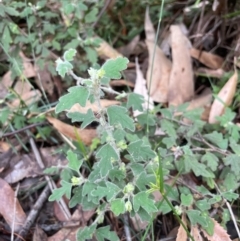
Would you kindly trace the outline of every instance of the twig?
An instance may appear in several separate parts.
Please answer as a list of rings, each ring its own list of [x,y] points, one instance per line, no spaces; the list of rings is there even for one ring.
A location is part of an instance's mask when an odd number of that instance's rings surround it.
[[[43,163],[42,159],[34,141],[32,137],[30,137],[30,142],[30,144],[40,168],[44,169],[45,167]],[[61,198],[59,202],[58,200],[58,203],[62,210],[65,217],[69,220],[71,216],[71,215],[67,206],[63,199]],[[57,188],[55,183],[49,176],[45,176],[45,178],[48,183],[50,190],[52,191]],[[30,136],[30,132],[28,130],[28,135]]]
[[[98,22],[103,14],[106,10],[111,1],[112,0],[107,0],[105,4],[101,10],[95,22],[92,24],[92,28],[94,28],[98,23]]]
[[[42,123],[37,123],[31,124],[20,129],[7,133],[4,134],[0,136],[1,138],[8,137],[12,135],[14,135],[29,129],[35,127],[43,125],[50,124],[47,122],[40,122]]]
[[[16,212],[16,208],[17,198],[19,187],[19,185],[20,187],[19,182],[15,191],[14,200],[14,208],[13,215],[14,213],[13,220],[11,230],[11,241],[15,240],[14,239],[14,228],[15,224]]]
[[[131,241],[131,239],[132,241],[131,236],[129,228],[129,225],[128,218],[127,214],[125,214],[123,215],[124,221],[124,227],[126,238],[127,241]]]
[[[16,241],[20,241],[25,238],[29,230],[35,221],[35,220],[39,213],[44,203],[47,199],[50,193],[50,191],[49,186],[45,186],[44,190],[42,192],[37,201],[34,205],[29,214],[22,228],[19,233],[19,236],[14,240]]]

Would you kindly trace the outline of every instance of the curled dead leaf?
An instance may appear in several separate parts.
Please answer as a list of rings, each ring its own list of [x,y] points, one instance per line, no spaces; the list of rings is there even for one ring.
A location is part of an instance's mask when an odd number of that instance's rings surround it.
[[[0,178],[0,213],[11,228],[13,225],[13,220],[14,222],[14,231],[19,231],[24,223],[26,219],[26,215],[21,206],[19,202],[15,197],[15,193],[7,182]]]
[[[210,77],[221,78],[224,76],[225,72],[223,69],[218,69],[214,70],[206,68],[201,67],[200,69],[199,67],[195,73],[198,75],[201,74],[199,75],[203,74],[206,75]]]
[[[209,116],[209,123],[215,123],[217,122],[216,117],[221,116],[224,112],[225,108],[231,104],[236,91],[237,84],[238,78],[238,74],[236,70],[234,74],[231,78],[230,78],[220,91],[217,96],[212,105],[211,108]]]
[[[122,57],[122,54],[121,54],[105,41],[102,39],[101,38],[101,43],[99,45],[96,49],[97,52],[100,57],[108,59],[106,58],[116,58],[120,56]]]
[[[198,60],[206,66],[212,69],[220,69],[222,66],[224,62],[224,59],[221,57],[211,53],[209,53],[205,51],[201,51],[197,49],[193,48],[190,51],[192,57]]]
[[[194,94],[194,85],[192,65],[190,53],[190,44],[186,36],[182,32],[180,26],[176,25],[172,25],[170,28],[171,32],[171,39],[172,55],[173,61],[172,68],[169,81],[169,86],[168,99],[169,105],[177,106],[185,102],[190,101]]]
[[[145,15],[144,30],[145,29],[146,40],[154,43],[155,39],[155,30],[153,26],[152,22],[149,15],[149,9],[147,6],[146,10]]]
[[[46,116],[47,120],[62,134],[71,139],[77,141],[79,137],[84,144],[86,145],[90,145],[93,139],[93,138],[97,137],[97,133],[95,129],[83,129],[77,128],[73,126],[67,124],[59,120],[49,116]]]
[[[147,73],[147,82],[148,90],[150,87],[150,95],[154,101],[161,103],[166,103],[168,99],[169,83],[169,79],[172,65],[170,61],[164,54],[161,49],[157,46],[155,48],[155,55],[154,62],[152,62],[154,53],[154,43],[150,41],[146,41],[149,53],[149,63]]]
[[[137,57],[136,59],[136,77],[135,86],[133,92],[137,94],[142,95],[144,98],[144,103],[142,104],[143,110],[147,110],[147,108],[152,109],[154,108],[154,104],[152,99],[153,98],[149,97],[148,92],[146,86],[146,81],[144,78],[139,65]],[[143,112],[141,112],[137,110],[138,111],[134,111],[134,115],[135,117],[140,114]],[[149,100],[149,105],[148,103]]]

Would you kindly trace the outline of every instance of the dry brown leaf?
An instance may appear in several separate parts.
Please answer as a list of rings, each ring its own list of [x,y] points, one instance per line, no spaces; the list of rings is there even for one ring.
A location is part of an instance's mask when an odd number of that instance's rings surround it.
[[[11,147],[9,144],[9,143],[2,141],[0,141],[0,153],[3,152],[7,152]]]
[[[224,59],[221,57],[211,53],[209,53],[205,51],[201,51],[197,49],[193,48],[190,51],[192,57],[198,60],[206,66],[212,69],[220,69],[222,66],[224,62]]]
[[[73,140],[77,141],[79,136],[82,142],[86,145],[90,145],[92,142],[93,138],[97,137],[97,133],[95,129],[83,129],[77,128],[73,126],[67,124],[59,120],[49,116],[48,115],[47,119],[60,133]]]
[[[11,228],[12,230],[13,226],[13,220],[14,222],[14,231],[19,231],[24,223],[26,219],[26,215],[23,210],[19,202],[15,197],[15,193],[7,182],[0,178],[0,213]]]
[[[88,109],[92,109],[93,112],[98,112],[99,110],[99,108],[94,104],[93,104],[89,101],[88,100],[85,107],[80,106],[79,104],[75,104],[70,108],[69,112],[76,112],[87,113]],[[119,101],[113,100],[101,99],[100,102],[102,107],[107,107],[113,105],[119,105],[120,103]]]
[[[156,46],[155,53],[154,63],[152,63],[152,59],[154,54],[154,43],[149,41],[146,41],[149,53],[149,63],[147,73],[147,80],[148,90],[150,87],[150,95],[154,101],[161,103],[166,103],[168,99],[169,83],[169,79],[172,65],[169,59],[168,60],[162,51],[158,46]],[[152,75],[151,73],[152,70]]]
[[[187,109],[188,110],[190,110],[203,107],[208,106],[211,104],[212,98],[212,92],[210,88],[206,88],[202,93],[194,98],[190,103]]]
[[[214,223],[214,227],[213,234],[211,237],[203,228],[200,227],[200,229],[205,237],[210,241],[231,241],[231,240],[225,229],[217,222],[213,219],[211,218]]]
[[[152,109],[154,108],[154,104],[152,99],[153,98],[149,97],[148,92],[146,86],[146,81],[144,78],[139,66],[138,60],[136,57],[136,77],[135,86],[133,92],[137,94],[142,95],[144,99],[144,103],[142,104],[143,110],[147,110],[147,108]],[[134,111],[134,115],[135,117],[140,114],[143,112],[141,112],[137,110],[138,111]],[[149,105],[148,103],[149,100]]]
[[[202,68],[198,68],[196,72],[195,72],[197,75],[202,74],[206,75],[210,77],[221,78],[224,76],[225,72],[223,69],[218,69],[214,70],[206,68],[200,67]]]
[[[191,226],[191,234],[194,239],[194,241],[203,241],[203,239],[198,228],[198,226]]]
[[[125,79],[121,80],[114,80],[110,81],[110,85],[113,86],[128,86],[133,88],[135,86],[134,83],[130,82],[132,81],[124,80]]]
[[[147,6],[146,10],[145,15],[144,30],[145,29],[146,40],[154,43],[155,41],[155,30],[149,15],[149,9]]]
[[[65,229],[63,228],[57,232],[57,233],[52,236],[48,238],[48,241],[54,241],[65,240],[76,241],[76,235],[78,230],[80,226],[85,227],[88,220],[95,214],[95,210],[83,211],[80,206],[80,208],[75,211],[71,218],[72,221],[72,226],[70,222]]]
[[[36,227],[35,227],[32,241],[47,241],[48,239],[46,233],[38,226],[40,225],[36,225]]]
[[[188,236],[185,230],[181,224],[178,230],[176,241],[187,241],[188,237]],[[184,226],[188,226],[186,224],[186,217],[184,213],[182,216],[182,222],[186,225]]]
[[[38,90],[32,90],[30,91],[25,93],[21,95],[21,99],[25,102],[26,105],[30,105],[39,101],[40,100],[42,95],[40,91]],[[18,107],[20,105],[21,101],[20,99],[15,99],[15,100],[11,102],[10,107],[15,108],[13,107]]]
[[[38,85],[39,89],[43,90],[51,96],[53,95],[54,91],[54,84],[52,80],[51,75],[48,69],[47,65],[46,63],[43,69],[41,69],[37,66],[35,66],[35,70],[37,74],[38,72],[38,78],[36,78],[36,84]]]
[[[209,116],[209,123],[216,123],[217,121],[215,118],[222,115],[224,112],[226,107],[230,105],[231,104],[236,91],[237,84],[238,80],[238,74],[236,70],[234,74],[231,78],[230,78],[220,91],[217,96],[212,105],[211,108]]]
[[[101,44],[100,42],[99,47],[96,48],[96,50],[99,56],[106,59],[109,58],[113,58],[122,57],[122,54],[121,54],[105,41],[102,38],[101,40]]]
[[[177,106],[185,102],[190,101],[194,94],[194,85],[192,65],[190,54],[190,45],[188,40],[186,36],[182,33],[181,28],[177,25],[173,25],[170,27],[171,33],[171,39],[172,55],[173,61],[172,68],[169,81],[169,86],[168,99],[169,105]]]
[[[132,54],[139,41],[140,37],[138,34],[137,36],[136,36],[126,45],[119,48],[118,49],[118,50],[123,56],[128,57]]]
[[[31,78],[36,76],[36,73],[30,59],[26,58],[22,52],[19,53],[20,56],[23,60],[23,70],[22,75],[26,78]],[[4,98],[6,95],[8,91],[8,88],[12,87],[14,80],[11,79],[11,71],[8,71],[3,77],[0,83],[0,98]],[[25,93],[30,91],[32,87],[30,83],[28,81],[24,80],[18,80],[14,87],[14,89],[20,96]]]

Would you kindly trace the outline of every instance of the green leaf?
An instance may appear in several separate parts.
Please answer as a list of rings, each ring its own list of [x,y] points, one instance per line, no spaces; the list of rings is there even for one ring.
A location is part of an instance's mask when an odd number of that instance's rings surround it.
[[[110,182],[107,182],[106,185],[106,187],[99,186],[91,192],[91,195],[99,198],[99,200],[106,196],[108,202],[116,196],[121,190],[119,187],[114,184]]]
[[[201,225],[203,228],[207,227],[208,224],[207,223],[206,218],[205,218],[201,216],[201,212],[197,210],[190,210],[186,211],[186,212],[190,220],[191,224],[192,225],[196,225],[197,223]]]
[[[93,64],[97,62],[97,53],[95,49],[90,47],[85,47],[84,50],[85,50],[87,55],[87,59]]]
[[[43,173],[46,174],[50,175],[59,173],[59,168],[54,166],[48,168],[46,168]]]
[[[63,49],[65,50],[66,49],[73,48],[74,49],[78,47],[80,43],[79,39],[73,39],[65,45]]]
[[[72,64],[67,61],[62,61],[61,57],[60,59],[59,57],[56,61],[57,65],[56,69],[59,75],[64,78],[65,77],[65,73],[66,75],[70,70],[74,69],[73,68]]]
[[[236,190],[238,186],[238,182],[236,176],[231,172],[229,172],[225,177],[223,183],[223,187],[224,185],[225,190],[232,191]]]
[[[101,177],[103,177],[107,176],[108,172],[112,169],[112,162],[117,161],[119,160],[119,156],[116,150],[109,144],[104,144],[106,145],[102,146],[100,150],[96,153],[96,157],[100,159],[100,161],[98,165],[100,169],[100,173]]]
[[[107,112],[108,118],[110,125],[114,126],[115,125],[121,125],[122,128],[125,128],[130,130],[133,131],[135,130],[135,126],[132,118],[130,118],[127,114],[127,110],[125,107],[117,106],[111,106],[107,108]]]
[[[77,156],[76,152],[75,154],[72,150],[69,150],[67,153],[67,158],[69,162],[68,165],[69,169],[70,167],[71,169],[76,171],[79,172],[79,170],[83,162],[82,160],[78,160]]]
[[[156,212],[157,210],[156,206],[155,205],[153,200],[149,198],[149,195],[145,192],[138,192],[133,198],[133,203],[134,211],[137,212],[138,212],[139,208],[141,207],[148,213]]]
[[[156,122],[155,115],[148,113],[141,113],[143,114],[139,114],[137,117],[138,123],[143,126],[144,125],[152,126],[156,126]]]
[[[161,126],[161,129],[167,133],[167,135],[171,137],[172,138],[176,139],[177,137],[176,131],[175,130],[174,125],[171,121],[164,119],[163,118],[160,122]]]
[[[97,8],[93,8],[90,12],[85,15],[85,19],[84,17],[86,23],[91,23],[95,21],[96,21],[97,17],[98,9]]]
[[[64,195],[66,195],[67,198],[70,199],[71,195],[72,184],[69,183],[62,180],[61,183],[62,186],[60,188],[56,189],[54,189],[48,200],[51,201],[56,201],[54,200],[59,201],[62,197]]]
[[[3,7],[5,12],[12,16],[19,16],[19,12],[15,10],[15,9],[11,7],[1,6],[2,7]]]
[[[217,156],[209,152],[206,153],[206,154],[202,156],[201,161],[203,162],[207,162],[207,166],[213,171],[216,171],[217,169],[217,165],[218,167],[219,160]]]
[[[239,156],[235,154],[230,154],[225,158],[223,159],[225,164],[228,165],[230,165],[231,169],[231,171],[235,173],[236,176],[237,174],[237,177],[240,173],[240,156]]]
[[[93,112],[92,109],[88,109],[87,113],[86,114],[77,112],[70,112],[66,115],[73,120],[71,121],[74,122],[82,122],[81,127],[81,128],[85,128],[87,126],[92,123],[92,122],[98,120],[95,117]]]
[[[84,87],[79,86],[75,86],[68,89],[68,91],[69,93],[61,97],[60,96],[59,102],[56,107],[55,112],[58,113],[62,111],[70,109],[73,105],[77,103],[81,105],[83,108],[86,104],[86,102],[89,96],[89,91]]]
[[[162,200],[160,207],[158,204],[159,208],[159,212],[160,212],[164,215],[172,211],[172,210],[168,203],[164,200],[163,202]]]
[[[117,216],[121,215],[119,214],[124,214],[125,212],[125,204],[123,199],[116,198],[118,199],[113,199],[115,200],[111,201],[111,206],[110,208],[113,213]]]
[[[73,193],[74,193],[69,203],[69,207],[72,208],[76,206],[78,204],[82,203],[82,186],[77,186],[79,187],[75,187]]]
[[[134,111],[136,110],[140,111],[144,111],[143,110],[142,104],[144,103],[144,99],[143,96],[135,93],[131,93],[128,95],[127,108],[128,108],[132,107]]]
[[[63,5],[63,10],[66,15],[68,15],[72,13],[75,9],[75,6],[71,3],[66,3],[64,4]]]
[[[200,210],[202,212],[209,210],[211,207],[210,202],[209,204],[208,200],[204,199],[202,200],[200,200],[195,203],[196,205]]]
[[[85,11],[89,9],[88,8],[87,5],[84,4],[80,2],[78,2],[77,5],[77,9],[81,11]]]
[[[84,183],[83,188],[82,194],[83,196],[90,195],[90,193],[98,186],[96,184],[88,181]]]
[[[240,145],[236,143],[236,141],[234,139],[230,138],[230,146],[234,153],[238,155],[239,157],[240,155]]]
[[[70,49],[66,51],[65,52],[63,57],[66,62],[68,61],[72,61],[74,58],[77,52],[75,49]]]
[[[77,233],[77,241],[86,241],[88,239],[92,239],[94,233],[96,229],[96,226],[98,225],[90,225],[92,226],[81,228],[79,229]]]
[[[228,140],[223,138],[223,134],[221,133],[219,133],[216,131],[213,132],[208,134],[205,134],[204,137],[212,143],[216,145],[221,148],[221,149],[226,150],[228,146]]]
[[[221,194],[223,195],[222,196],[226,199],[231,202],[237,199],[239,196],[238,194],[231,192],[225,192]]]
[[[132,172],[135,177],[143,172],[144,172],[144,165],[137,163],[131,163],[130,166],[129,166],[132,171]]]
[[[151,146],[147,145],[141,140],[136,140],[138,141],[132,142],[132,143],[128,145],[127,150],[130,155],[130,159],[136,162],[142,161],[146,162],[150,159],[155,157],[156,155],[154,151],[152,151]]]
[[[127,58],[123,57],[117,57],[119,58],[107,60],[103,65],[102,68],[105,72],[105,76],[110,78],[113,79],[120,79],[121,77],[121,73],[119,72],[127,68],[127,66],[128,62],[129,62]]]
[[[187,206],[188,207],[192,205],[193,201],[193,196],[191,194],[185,195],[186,194],[181,194],[180,198],[181,196],[181,203],[183,206]]]
[[[214,234],[214,227],[215,225],[212,219],[206,215],[204,215],[206,223],[207,223],[206,227],[204,227],[204,231],[205,229],[207,233],[211,236]]]
[[[119,239],[115,232],[114,231],[110,231],[110,226],[106,226],[104,227],[98,228],[95,233],[96,237],[98,241],[105,241],[105,239],[112,241],[119,241]]]

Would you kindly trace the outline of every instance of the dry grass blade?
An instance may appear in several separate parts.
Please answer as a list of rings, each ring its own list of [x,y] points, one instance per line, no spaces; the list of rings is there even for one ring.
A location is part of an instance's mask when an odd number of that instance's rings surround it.
[[[170,29],[171,31],[171,39],[172,55],[173,61],[171,75],[170,73],[169,88],[168,99],[169,105],[177,106],[183,103],[189,101],[193,97],[194,93],[194,87],[193,74],[189,42],[185,35],[182,32],[180,26],[176,25],[172,25]]]

